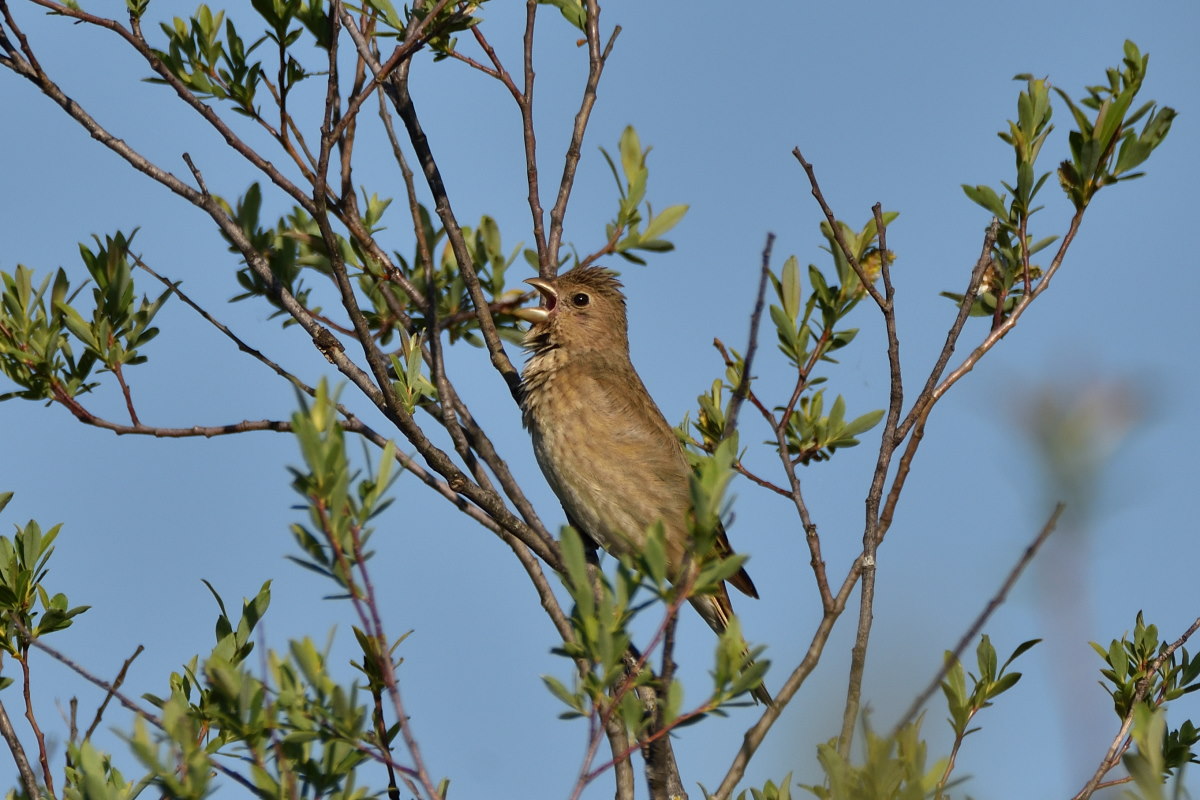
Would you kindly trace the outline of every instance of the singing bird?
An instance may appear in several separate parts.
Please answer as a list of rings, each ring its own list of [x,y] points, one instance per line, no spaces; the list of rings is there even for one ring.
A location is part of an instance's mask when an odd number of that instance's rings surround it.
[[[531,435],[537,461],[565,511],[570,525],[615,556],[635,552],[644,546],[647,527],[660,520],[664,526],[669,578],[677,581],[691,541],[688,525],[691,468],[673,431],[651,397],[630,361],[625,298],[613,272],[597,266],[572,269],[554,279],[528,279],[541,295],[541,307],[522,309],[521,316],[534,322],[523,342],[531,354],[523,371],[523,417]],[[726,629],[733,608],[724,584],[714,594],[691,597],[691,603],[718,635]],[[743,568],[727,580],[745,594],[757,598],[757,589]],[[717,535],[717,553],[725,557],[733,553],[723,528]],[[771,703],[770,695],[761,683],[752,693],[760,702]]]

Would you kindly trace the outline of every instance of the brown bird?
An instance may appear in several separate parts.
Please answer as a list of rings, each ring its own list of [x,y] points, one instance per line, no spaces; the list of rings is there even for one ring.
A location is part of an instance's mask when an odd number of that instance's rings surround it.
[[[672,429],[652,399],[630,361],[625,302],[620,283],[610,271],[596,266],[573,269],[554,279],[533,278],[527,281],[542,294],[542,307],[524,309],[521,316],[534,322],[523,343],[532,353],[523,371],[523,409],[525,426],[530,430],[537,461],[564,509],[570,525],[613,555],[634,553],[644,547],[647,527],[661,519],[665,530],[669,579],[677,582],[691,542],[687,519],[691,510],[690,479],[693,472]],[[718,635],[724,631],[733,612],[728,593],[723,583],[717,593],[689,598],[693,606]],[[743,568],[727,581],[745,594],[757,598],[757,589]],[[726,557],[733,553],[723,528],[717,533],[717,554]],[[752,693],[760,702],[771,703],[770,695],[761,683]]]

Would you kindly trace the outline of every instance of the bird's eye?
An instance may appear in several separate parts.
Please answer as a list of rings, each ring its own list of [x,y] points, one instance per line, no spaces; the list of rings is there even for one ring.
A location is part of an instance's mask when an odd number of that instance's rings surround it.
[[[574,306],[580,308],[587,306],[590,302],[590,298],[588,294],[583,292],[578,292],[571,296],[571,301]]]

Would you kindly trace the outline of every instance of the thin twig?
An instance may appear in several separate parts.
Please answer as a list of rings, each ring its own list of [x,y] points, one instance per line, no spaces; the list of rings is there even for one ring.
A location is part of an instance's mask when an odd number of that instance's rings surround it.
[[[824,613],[804,657],[777,692],[774,704],[766,704],[762,717],[743,735],[743,742],[713,797],[717,800],[728,800],[744,775],[750,761],[779,717],[783,709],[799,689],[818,664],[834,625],[844,610],[853,588],[857,581],[857,572],[852,570],[853,579],[849,575],[837,596]]]
[[[81,423],[111,431],[118,435],[144,435],[159,438],[181,438],[200,437],[211,438],[217,436],[258,431],[270,431],[284,433],[293,432],[292,422],[272,420],[247,420],[223,425],[176,428],[142,425],[125,425],[97,417],[89,413],[82,417],[75,409],[70,409]],[[348,421],[342,424],[344,429],[351,432],[362,432],[358,427],[362,424]]]
[[[879,524],[879,510],[886,480],[896,445],[895,432],[899,423],[903,401],[903,382],[895,315],[894,288],[890,277],[885,224],[881,204],[877,203],[872,208],[879,245],[882,279],[884,286],[883,304],[878,305],[884,318],[890,379],[889,404],[875,467],[865,504],[866,518],[864,527],[859,619],[852,651],[846,700],[839,740],[839,751],[844,758],[848,755],[861,703],[861,689],[873,620],[873,608],[878,548],[882,538],[882,531]],[[830,213],[810,168],[806,166],[813,190],[826,213]],[[848,260],[854,257],[839,234],[839,244]]]
[[[417,777],[429,795],[430,800],[438,800],[441,796],[425,765],[401,697],[399,685],[384,629],[373,584],[362,549],[362,543],[356,528],[352,532],[356,563],[366,595],[363,603],[365,607],[361,612],[365,629],[373,634],[380,651],[379,667],[392,704],[397,724],[416,771]]]
[[[809,180],[813,194],[825,216],[832,233],[840,248],[847,257],[848,262],[858,277],[865,290],[882,310],[886,308],[887,300],[879,291],[864,270],[855,254],[848,245],[837,219],[820,190],[813,165],[805,160],[799,148],[795,147],[792,153],[804,170]],[[881,254],[885,261],[887,254]]]
[[[34,712],[32,700],[31,674],[28,661],[28,642],[24,642],[20,654],[16,657],[21,667],[23,684],[23,696],[25,707],[25,716],[33,733],[38,746],[38,757],[47,794],[51,797],[55,796],[53,776],[50,770],[49,757],[44,736]]]
[[[37,779],[23,747],[16,733],[3,702],[0,702],[0,734],[4,739],[14,759],[28,798],[39,798],[41,794]]]
[[[733,469],[756,484],[785,498],[790,498],[791,494],[785,489],[763,478],[752,472],[740,461],[736,461],[733,465]]]
[[[402,60],[388,75],[384,87],[393,105],[405,126],[428,186],[434,198],[435,208],[453,250],[460,273],[476,308],[477,319],[493,365],[505,381],[514,400],[519,400],[520,377],[506,354],[485,298],[460,226],[454,213],[438,166],[418,117],[408,87],[408,73],[411,61]],[[383,68],[371,52],[369,42],[348,24],[347,29],[355,41],[358,51],[377,77]]]
[[[958,340],[965,325],[968,320],[984,276],[992,262],[992,252],[999,229],[999,219],[993,218],[986,232],[979,256],[969,278],[955,319],[948,330],[945,342],[923,387],[906,418],[896,431],[896,437],[901,440],[906,436],[920,414],[920,410],[934,391],[955,349]]]
[[[903,727],[912,721],[940,686],[947,674],[994,613],[1004,602],[1020,576],[1055,529],[1059,518],[1064,509],[1064,504],[1058,503],[1047,521],[1016,562],[997,591],[965,632],[924,691],[918,695],[905,713],[899,719],[892,730],[891,737],[896,738]]]
[[[758,346],[758,333],[765,302],[765,294],[770,274],[770,261],[775,237],[774,233],[768,233],[763,251],[759,283],[754,307],[751,316],[747,349],[743,360],[741,377],[731,399],[722,433],[722,440],[732,436],[736,428],[738,415],[742,405],[749,395],[752,377],[751,372],[753,362]]]
[[[526,0],[526,22],[523,40],[523,62],[524,84],[521,107],[523,139],[525,150],[528,189],[528,203],[532,218],[534,239],[542,269],[540,273],[545,276],[544,270],[552,266],[544,224],[545,215],[540,200],[537,154],[537,142],[534,121],[534,97],[535,75],[533,64],[533,46],[538,0]]]
[[[140,643],[132,655],[124,661],[121,668],[111,684],[112,688],[105,693],[105,698],[97,709],[96,713],[84,736],[84,741],[89,740],[99,724],[108,705],[114,694],[123,684],[129,668],[137,657],[144,651],[144,647]]]
[[[621,30],[620,26],[615,26],[605,47],[601,50],[599,28],[600,9],[597,0],[586,0],[585,36],[588,47],[588,57],[589,71],[579,109],[576,115],[564,162],[564,167],[555,203],[550,212],[550,222],[545,254],[541,262],[541,277],[552,277],[558,263],[558,252],[561,244],[565,215],[581,153],[582,143],[592,109],[596,101],[598,84],[607,59]]]

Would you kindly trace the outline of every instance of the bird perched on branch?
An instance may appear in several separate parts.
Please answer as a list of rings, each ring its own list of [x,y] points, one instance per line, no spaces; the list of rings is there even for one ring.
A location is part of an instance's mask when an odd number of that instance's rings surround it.
[[[523,342],[532,353],[523,371],[523,409],[525,426],[530,430],[537,461],[561,503],[572,526],[605,550],[617,556],[638,552],[645,544],[647,527],[660,520],[664,526],[669,579],[677,581],[691,545],[688,519],[691,508],[690,478],[693,472],[673,431],[650,396],[630,360],[625,302],[621,284],[608,269],[582,266],[552,279],[535,278],[527,281],[541,293],[542,306],[523,309],[521,316],[534,322]],[[690,597],[691,603],[718,635],[726,629],[733,609],[723,583],[716,593]],[[757,598],[757,589],[743,568],[727,580],[745,594]],[[723,528],[717,532],[716,554],[726,557],[733,553]],[[752,691],[756,699],[770,704],[770,695],[762,684]]]

